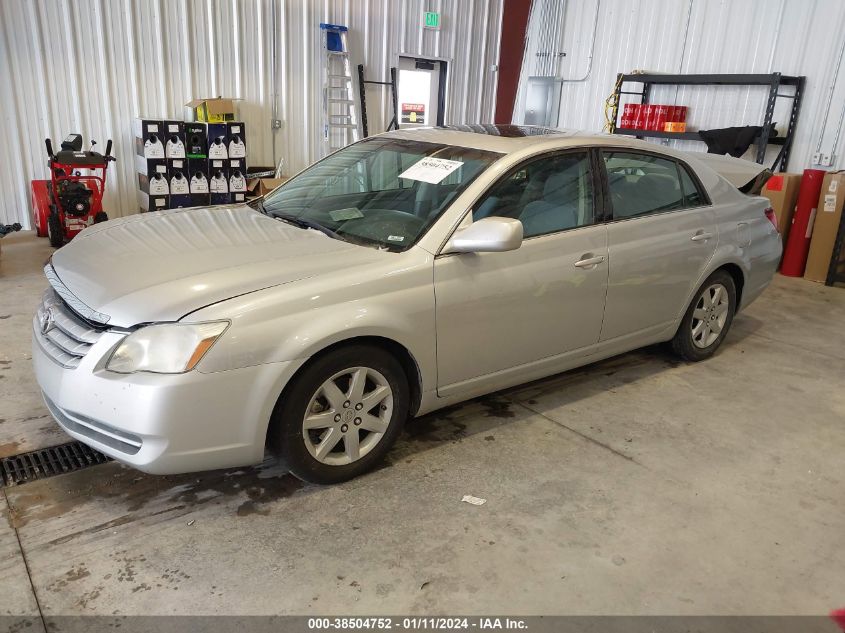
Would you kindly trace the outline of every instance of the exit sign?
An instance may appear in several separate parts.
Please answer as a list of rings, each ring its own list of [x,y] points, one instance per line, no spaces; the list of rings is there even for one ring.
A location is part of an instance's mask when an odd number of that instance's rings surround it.
[[[426,28],[439,30],[440,26],[440,14],[436,12],[424,12],[424,27]]]

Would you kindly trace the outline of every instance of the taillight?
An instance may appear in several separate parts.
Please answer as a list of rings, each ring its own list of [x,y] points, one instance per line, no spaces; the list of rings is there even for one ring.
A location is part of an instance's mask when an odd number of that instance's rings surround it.
[[[778,223],[776,215],[774,210],[770,207],[765,210],[765,214],[767,218],[772,224],[777,231],[778,229]]]

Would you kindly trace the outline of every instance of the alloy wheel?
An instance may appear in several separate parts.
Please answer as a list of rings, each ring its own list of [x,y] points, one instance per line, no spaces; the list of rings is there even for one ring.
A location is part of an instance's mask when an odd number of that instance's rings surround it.
[[[692,341],[695,346],[701,349],[707,348],[717,340],[727,321],[730,303],[730,299],[727,289],[720,282],[706,287],[699,297],[692,315],[691,326]]]
[[[349,464],[362,458],[380,442],[388,428],[393,412],[393,392],[385,376],[375,369],[366,367],[353,367],[337,373],[324,382],[312,396],[304,414],[302,425],[303,437],[308,451],[317,461],[329,465],[337,466]]]

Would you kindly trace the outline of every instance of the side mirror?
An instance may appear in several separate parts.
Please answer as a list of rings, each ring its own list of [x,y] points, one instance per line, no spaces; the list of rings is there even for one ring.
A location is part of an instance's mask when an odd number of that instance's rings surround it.
[[[512,251],[520,247],[523,239],[523,225],[518,219],[499,217],[487,217],[474,222],[467,227],[456,231],[444,248],[443,253],[467,253]]]

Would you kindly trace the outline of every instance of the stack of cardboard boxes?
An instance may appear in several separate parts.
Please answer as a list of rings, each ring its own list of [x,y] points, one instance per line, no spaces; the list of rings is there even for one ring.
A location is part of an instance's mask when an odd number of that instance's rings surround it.
[[[841,261],[832,262],[836,238],[842,221],[843,209],[845,205],[845,172],[830,172],[825,175],[822,187],[812,231],[812,235],[804,277],[813,281],[826,283],[830,272],[835,272],[841,268]],[[839,258],[845,257],[845,252],[841,252]]]
[[[139,205],[142,212],[184,207],[245,202],[247,191],[246,165],[247,153],[245,123],[232,120],[234,116],[230,100],[197,100],[186,105],[198,116],[210,120],[188,121],[136,119],[134,127],[139,194]],[[223,102],[229,103],[227,111],[218,113],[213,110]]]
[[[827,281],[836,238],[841,223],[845,201],[845,172],[831,172],[826,174],[823,182],[819,201],[810,225],[811,237],[810,248],[803,278],[823,283]],[[797,173],[777,173],[768,181],[762,192],[770,201],[778,220],[778,226],[784,245],[787,243],[798,195],[802,175]]]

